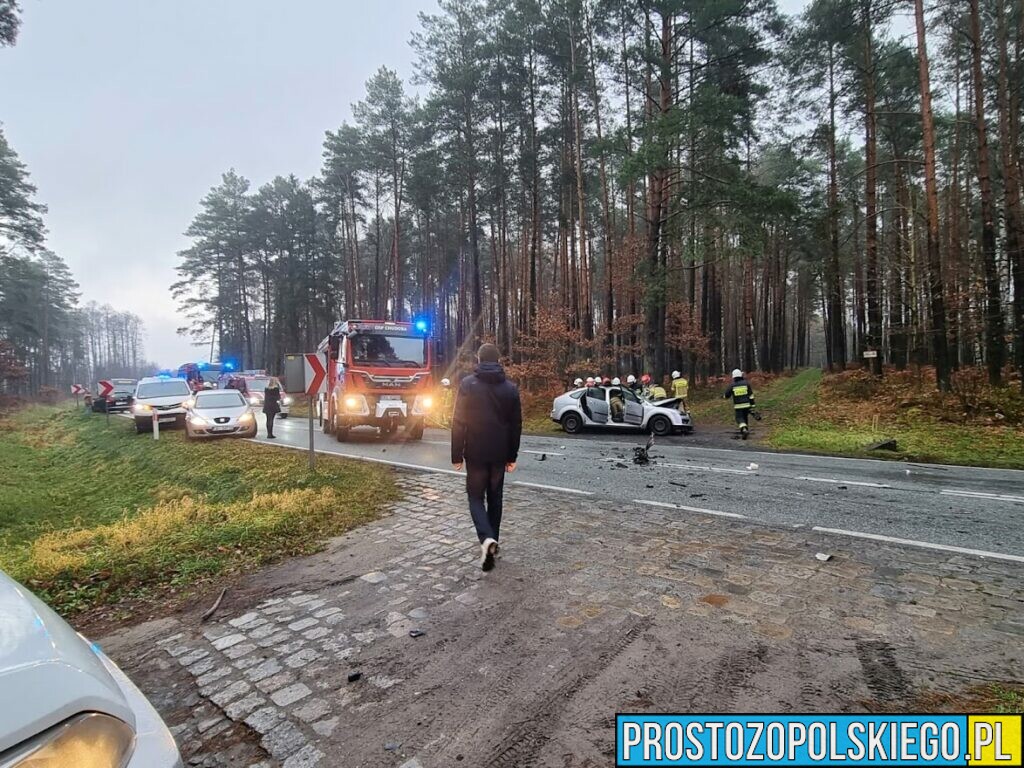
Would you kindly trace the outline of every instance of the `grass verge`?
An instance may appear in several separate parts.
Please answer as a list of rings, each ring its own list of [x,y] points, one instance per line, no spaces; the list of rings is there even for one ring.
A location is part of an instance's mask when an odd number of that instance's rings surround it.
[[[316,473],[308,473],[305,455],[235,440],[187,444],[181,431],[163,430],[158,441],[134,434],[133,422],[119,418],[107,420],[64,408],[31,407],[0,422],[0,566],[14,578],[30,585],[43,599],[66,615],[129,598],[152,598],[171,590],[180,591],[226,573],[244,571],[277,559],[316,551],[325,539],[376,518],[383,503],[398,496],[386,468],[320,456]]]

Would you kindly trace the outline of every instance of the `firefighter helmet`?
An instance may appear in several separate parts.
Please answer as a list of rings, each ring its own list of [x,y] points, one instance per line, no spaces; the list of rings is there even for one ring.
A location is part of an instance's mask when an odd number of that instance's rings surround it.
[[[737,368],[732,371],[732,377],[735,378],[742,378],[743,376],[743,372],[739,369]]]

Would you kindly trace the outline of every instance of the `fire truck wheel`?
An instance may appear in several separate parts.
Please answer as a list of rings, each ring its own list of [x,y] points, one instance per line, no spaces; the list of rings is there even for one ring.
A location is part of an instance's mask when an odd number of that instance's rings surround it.
[[[423,436],[424,432],[424,427],[422,423],[420,423],[417,425],[412,427],[408,432],[407,439],[415,441],[421,440]]]
[[[333,432],[338,443],[347,442],[348,438],[349,428],[335,424],[334,427]]]

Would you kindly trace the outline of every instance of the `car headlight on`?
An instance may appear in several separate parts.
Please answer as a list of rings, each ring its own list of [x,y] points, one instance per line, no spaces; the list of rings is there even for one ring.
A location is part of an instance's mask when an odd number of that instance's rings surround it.
[[[420,395],[415,398],[413,405],[413,412],[417,414],[422,414],[430,411],[433,405],[433,398],[428,395]]]
[[[134,748],[135,734],[130,726],[118,719],[100,713],[88,713],[71,718],[45,732],[20,755],[16,754],[11,768],[62,768],[67,765],[79,768],[111,768],[125,765]]]
[[[282,403],[287,406],[292,404],[293,402],[293,398],[286,396],[282,398]]]
[[[151,406],[145,403],[136,403],[133,405],[133,409],[135,412],[142,413],[150,412],[153,410]]]
[[[199,426],[203,426],[208,424],[207,420],[201,416],[197,414],[192,414],[189,419],[191,424]]]
[[[369,407],[366,398],[362,395],[349,395],[344,398],[343,405],[345,411],[349,413],[363,415],[369,413]]]
[[[254,419],[253,413],[250,411],[243,413],[239,418],[239,423],[251,423]]]
[[[250,396],[248,400],[249,404],[254,405],[258,405],[260,401],[258,397],[254,396]]]

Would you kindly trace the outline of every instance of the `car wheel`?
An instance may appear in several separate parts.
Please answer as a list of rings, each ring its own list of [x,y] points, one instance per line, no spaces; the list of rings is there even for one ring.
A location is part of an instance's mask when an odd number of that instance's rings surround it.
[[[137,434],[141,434],[152,431],[151,425],[147,425],[136,422],[135,426]]]
[[[671,422],[667,417],[658,415],[652,418],[649,424],[650,431],[655,435],[660,436],[664,436],[669,435],[672,431],[672,426]]]
[[[561,424],[565,432],[569,434],[576,434],[582,431],[583,427],[583,420],[578,414],[570,412],[566,414],[562,417]]]
[[[421,423],[408,430],[407,435],[407,439],[415,441],[419,441],[423,438],[424,430],[424,425]]]
[[[347,442],[348,436],[349,428],[335,423],[332,430],[338,443]]]
[[[283,419],[287,418],[289,414],[285,413],[280,413],[278,416],[278,418]]]

